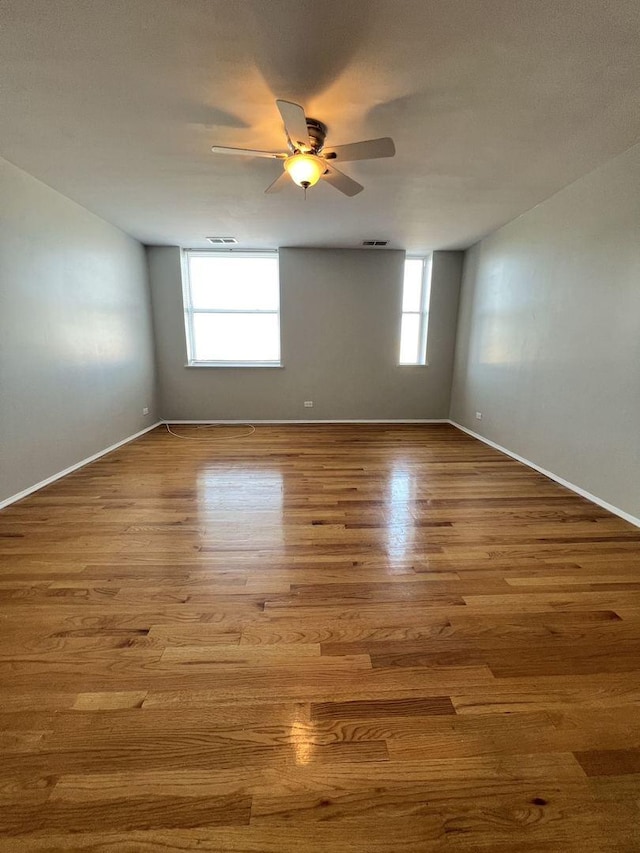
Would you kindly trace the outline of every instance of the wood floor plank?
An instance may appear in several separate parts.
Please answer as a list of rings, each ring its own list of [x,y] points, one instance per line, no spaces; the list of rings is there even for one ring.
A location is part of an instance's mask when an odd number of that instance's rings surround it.
[[[451,699],[458,714],[510,714],[517,711],[562,709],[566,706],[580,706],[596,708],[606,708],[624,706],[634,707],[640,705],[640,669],[630,673],[599,673],[595,675],[575,675],[526,677],[497,679],[486,685],[477,685],[470,691],[451,691]]]
[[[640,848],[640,531],[449,425],[316,425],[258,426],[252,436],[237,441],[232,426],[212,433],[181,425],[195,441],[180,441],[160,428],[0,512],[0,852],[77,851],[128,853],[203,850],[231,853],[628,853]]]
[[[640,748],[603,749],[596,749],[574,753],[576,757],[588,776],[610,776],[615,775],[640,774]]]
[[[148,829],[199,826],[222,826],[245,825],[249,823],[251,806],[251,797],[231,795],[219,797],[188,797],[138,798],[129,796],[116,800],[103,800],[93,805],[84,801],[49,800],[42,804],[28,803],[5,810],[0,820],[0,833],[9,836],[28,834],[53,834],[61,831],[74,833],[116,830],[123,832]]]
[[[449,697],[429,697],[423,698],[338,702],[312,703],[310,710],[311,721],[334,720],[344,721],[352,719],[363,720],[375,718],[384,719],[391,717],[446,715],[456,713]]]

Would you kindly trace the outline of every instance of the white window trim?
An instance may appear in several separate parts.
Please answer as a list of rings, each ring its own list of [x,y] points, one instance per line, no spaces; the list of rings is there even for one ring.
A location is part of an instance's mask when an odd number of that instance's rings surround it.
[[[428,352],[428,333],[430,309],[432,269],[432,255],[422,256],[413,256],[407,255],[405,260],[422,260],[422,270],[420,300],[420,311],[402,311],[402,304],[400,315],[400,330],[402,326],[402,318],[405,314],[410,315],[419,315],[420,319],[419,326],[419,352],[420,360],[413,362],[398,362],[399,367],[429,367]],[[398,340],[398,351],[400,346]]]
[[[278,310],[268,310],[198,309],[193,308],[191,300],[191,292],[189,274],[189,257],[232,256],[242,258],[278,258],[277,250],[247,250],[243,251],[229,250],[195,250],[187,249],[182,251],[181,265],[182,269],[182,288],[187,359],[184,367],[191,368],[283,368],[282,357],[276,361],[200,361],[192,358],[191,354],[195,351],[193,336],[193,326],[191,319],[195,313],[232,314],[276,314],[278,319],[278,336],[281,351],[281,327],[280,323],[281,301],[280,287],[278,290]]]

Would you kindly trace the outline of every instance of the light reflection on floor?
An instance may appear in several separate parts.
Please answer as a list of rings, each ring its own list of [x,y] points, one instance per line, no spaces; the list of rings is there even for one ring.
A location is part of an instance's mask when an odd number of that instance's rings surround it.
[[[413,545],[414,537],[414,518],[411,511],[411,505],[415,498],[416,483],[413,473],[403,460],[394,461],[389,479],[385,506],[387,517],[387,554],[393,569],[393,563],[405,560]]]
[[[278,547],[284,543],[283,500],[283,476],[280,470],[243,464],[237,467],[218,465],[198,470],[197,479],[199,522],[204,525],[205,538],[223,549],[237,547],[250,540],[253,549]]]
[[[311,734],[313,727],[306,718],[306,715],[303,706],[299,706],[296,717],[293,721],[291,727],[291,738],[295,754],[295,760],[297,765],[303,766],[309,764],[313,758],[314,748],[314,744]]]

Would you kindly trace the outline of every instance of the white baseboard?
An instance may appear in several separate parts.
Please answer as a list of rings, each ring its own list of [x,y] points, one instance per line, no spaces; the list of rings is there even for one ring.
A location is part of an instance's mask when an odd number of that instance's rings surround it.
[[[284,420],[186,420],[164,419],[160,423],[178,425],[202,424],[221,425],[281,425],[290,424],[294,425],[303,424],[447,424],[451,422],[447,418],[437,419],[375,419],[313,419],[295,420],[290,419]]]
[[[476,439],[486,444],[525,465],[533,469],[577,494],[627,521],[636,527],[640,527],[640,519],[590,493],[578,486],[553,473],[483,436],[465,427],[453,420],[449,420],[450,424]]]
[[[162,421],[157,421],[156,423],[102,450],[43,480],[0,502],[0,510],[22,499],[48,485],[80,468],[85,466],[90,463],[145,434],[158,426],[162,425]]]

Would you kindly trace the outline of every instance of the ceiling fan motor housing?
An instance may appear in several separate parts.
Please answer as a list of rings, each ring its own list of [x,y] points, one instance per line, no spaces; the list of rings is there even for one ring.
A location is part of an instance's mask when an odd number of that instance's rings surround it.
[[[311,152],[316,154],[320,152],[324,146],[326,136],[327,132],[327,128],[325,124],[315,119],[307,117],[306,119],[309,138],[309,147]]]

